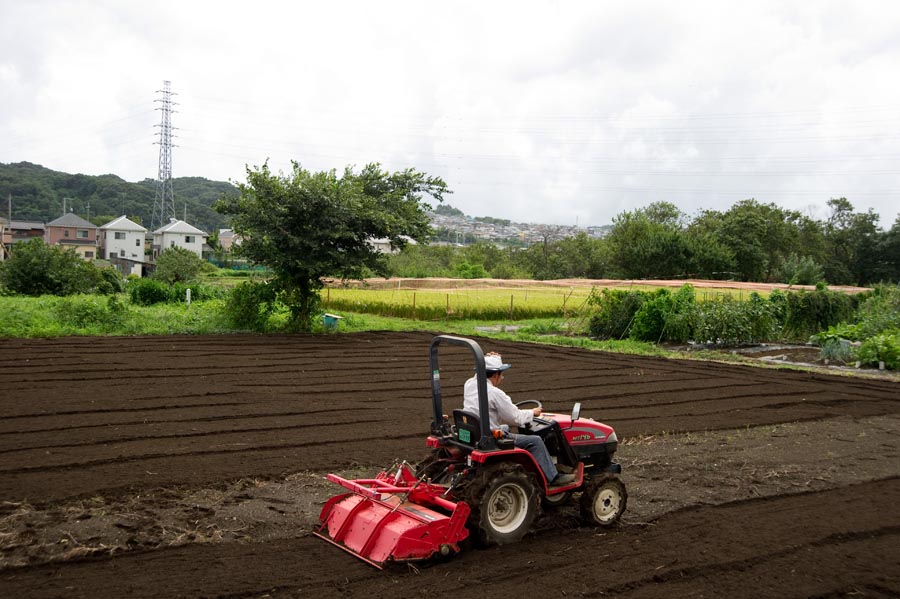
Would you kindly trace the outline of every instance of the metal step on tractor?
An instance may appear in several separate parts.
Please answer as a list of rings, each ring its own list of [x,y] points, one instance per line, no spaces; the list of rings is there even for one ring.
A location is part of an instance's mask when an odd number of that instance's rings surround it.
[[[488,392],[484,352],[474,340],[440,334],[431,341],[430,354],[433,420],[426,443],[431,453],[415,466],[405,461],[378,474],[374,479],[349,480],[330,473],[327,478],[348,490],[328,500],[320,513],[320,523],[315,534],[379,568],[389,563],[417,561],[457,554],[467,539],[483,545],[512,543],[527,534],[540,510],[562,505],[578,494],[581,517],[587,526],[614,527],[626,508],[627,492],[620,478],[621,466],[613,460],[619,441],[611,426],[581,416],[578,402],[570,415],[544,413],[519,433],[540,435],[560,470],[575,475],[571,484],[551,486],[530,452],[515,447],[512,440],[489,427]],[[479,406],[478,414],[454,409],[451,416],[444,415],[438,355],[443,344],[462,346],[470,350],[474,360]],[[526,400],[516,406],[541,405],[538,401]]]

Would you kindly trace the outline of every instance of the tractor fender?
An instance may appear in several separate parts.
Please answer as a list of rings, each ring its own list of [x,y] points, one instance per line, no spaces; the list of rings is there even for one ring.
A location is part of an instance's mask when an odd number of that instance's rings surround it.
[[[512,463],[521,465],[529,474],[533,474],[536,478],[536,482],[545,489],[547,488],[547,480],[539,466],[531,453],[524,449],[515,448],[509,450],[487,451],[473,451],[470,456],[472,462],[488,466],[500,463]]]

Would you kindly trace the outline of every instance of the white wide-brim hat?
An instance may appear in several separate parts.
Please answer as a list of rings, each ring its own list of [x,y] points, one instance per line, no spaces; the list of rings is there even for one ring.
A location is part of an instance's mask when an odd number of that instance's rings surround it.
[[[490,355],[485,357],[485,367],[486,371],[504,371],[512,366],[509,364],[504,364],[500,355]]]

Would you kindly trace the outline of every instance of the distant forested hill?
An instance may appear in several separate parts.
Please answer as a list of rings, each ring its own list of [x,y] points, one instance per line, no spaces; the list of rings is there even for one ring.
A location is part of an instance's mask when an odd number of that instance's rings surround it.
[[[62,215],[64,198],[67,209],[100,226],[123,214],[149,229],[156,190],[156,180],[148,179],[134,183],[128,182],[113,174],[96,176],[58,172],[32,163],[22,162],[9,164],[0,163],[0,216],[7,217],[7,199],[12,195],[12,216],[14,220],[28,220],[48,222]],[[224,217],[211,209],[212,203],[224,194],[237,195],[237,189],[228,182],[213,181],[198,177],[182,177],[173,179],[176,213],[177,218],[184,218],[186,209],[187,222],[208,232],[228,226]]]

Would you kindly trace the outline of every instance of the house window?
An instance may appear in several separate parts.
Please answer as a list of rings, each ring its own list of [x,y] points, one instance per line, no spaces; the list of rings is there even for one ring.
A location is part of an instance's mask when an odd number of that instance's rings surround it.
[[[171,242],[170,240],[170,247],[175,247],[175,243],[173,239]]]
[[[84,255],[86,259],[90,259],[94,258],[94,252],[90,251],[86,251]]]
[[[125,252],[124,249],[120,249],[119,253],[120,257],[124,257],[125,256]]]
[[[63,233],[64,233],[64,237],[69,237],[69,230],[65,229]]]
[[[126,234],[123,232],[115,232],[113,237],[117,240],[123,240],[126,238]]]
[[[136,247],[140,247],[141,243],[140,239],[136,239],[135,241],[136,241],[135,245]]]
[[[86,230],[77,230],[76,234],[77,238],[82,239],[87,239],[88,237],[88,231]]]
[[[185,243],[190,244],[194,243],[195,241],[195,236],[185,236]]]

